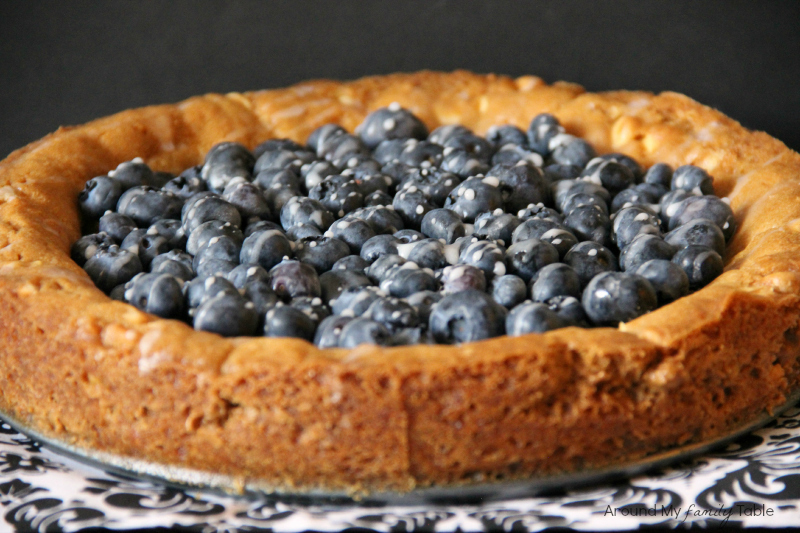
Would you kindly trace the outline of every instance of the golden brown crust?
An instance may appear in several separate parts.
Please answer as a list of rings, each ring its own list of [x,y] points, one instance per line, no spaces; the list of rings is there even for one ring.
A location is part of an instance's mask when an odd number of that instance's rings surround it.
[[[798,327],[800,304],[800,156],[764,133],[750,132],[732,120],[679,94],[634,92],[586,93],[576,85],[462,72],[421,72],[360,79],[352,82],[314,81],[280,90],[196,97],[180,103],[130,110],[74,128],[65,128],[12,154],[0,164],[0,410],[39,431],[79,446],[293,487],[399,488],[510,475],[536,475],[603,465],[689,441],[717,436],[739,422],[778,405],[798,384]],[[707,288],[615,329],[575,329],[454,346],[319,350],[306,342],[284,339],[226,339],[146,314],[104,296],[69,257],[69,245],[80,236],[76,198],[86,180],[138,155],[156,169],[176,172],[198,163],[213,144],[231,139],[252,147],[270,136],[303,140],[317,126],[336,121],[351,131],[371,110],[395,101],[412,110],[430,127],[459,122],[481,133],[497,122],[526,126],[532,116],[544,111],[554,113],[570,132],[586,137],[600,152],[621,151],[648,166],[656,162],[700,165],[714,176],[717,193],[728,196],[741,227],[729,247],[725,273]]]

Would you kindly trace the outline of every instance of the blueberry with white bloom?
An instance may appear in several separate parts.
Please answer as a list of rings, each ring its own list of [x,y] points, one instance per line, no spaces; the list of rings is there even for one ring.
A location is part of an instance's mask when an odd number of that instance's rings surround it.
[[[699,245],[708,247],[714,250],[720,255],[725,254],[725,237],[720,228],[711,220],[704,218],[695,218],[682,225],[675,228],[664,236],[664,240],[668,243],[678,248],[683,248],[689,245]]]
[[[553,199],[556,207],[563,212],[566,201],[570,196],[581,193],[595,195],[605,200],[607,204],[611,201],[611,194],[603,186],[590,181],[586,181],[579,179],[565,180],[558,181],[552,184]]]
[[[168,252],[171,248],[169,242],[164,237],[148,234],[146,230],[140,228],[130,232],[121,243],[120,247],[138,255],[144,268],[148,268],[152,260],[158,255]]]
[[[403,139],[408,138],[425,139],[428,134],[426,126],[408,110],[394,103],[386,107],[377,109],[366,116],[364,120],[356,129],[356,133],[369,148],[374,148],[382,141],[388,139]]]
[[[226,274],[226,278],[238,289],[244,289],[249,283],[260,282],[269,282],[269,276],[267,271],[259,265],[247,264],[241,264]]]
[[[206,185],[202,178],[198,176],[187,176],[183,174],[168,181],[162,188],[164,191],[168,191],[185,200],[187,200],[195,194],[206,190]]]
[[[671,187],[673,170],[670,166],[664,163],[656,163],[648,169],[644,176],[644,183],[659,185],[668,189]]]
[[[552,208],[544,206],[545,205],[540,203],[538,204],[530,204],[523,209],[518,211],[516,215],[520,220],[524,221],[531,218],[538,218],[548,220],[562,224],[564,219],[563,214]]]
[[[116,245],[98,248],[96,252],[82,265],[97,287],[107,293],[119,285],[127,282],[143,270],[141,261],[138,255],[123,249]]]
[[[529,240],[519,241],[508,248],[505,255],[505,259],[509,272],[517,275],[527,282],[529,282],[539,270],[547,265],[558,262],[559,258],[559,254],[556,248],[549,243],[538,239],[527,239]]]
[[[427,327],[417,327],[413,328],[402,328],[393,333],[388,343],[391,346],[399,346],[425,344],[434,344],[435,342]]]
[[[280,222],[285,230],[301,223],[315,226],[325,232],[336,219],[330,211],[319,202],[310,198],[297,196],[290,199],[283,207],[280,212]]]
[[[252,153],[257,160],[260,156],[269,151],[280,150],[299,151],[304,150],[304,147],[298,143],[288,138],[277,138],[264,141],[254,148]]]
[[[306,238],[319,237],[323,236],[323,232],[315,226],[309,224],[299,223],[286,230],[285,234],[288,239],[292,241],[298,241]]]
[[[317,185],[309,191],[309,198],[317,201],[339,218],[359,208],[363,207],[364,198],[358,185],[350,176],[335,175],[327,177]]]
[[[550,310],[554,311],[558,316],[567,321],[569,325],[581,327],[589,327],[589,322],[581,302],[579,299],[572,296],[556,296],[544,302]]]
[[[620,191],[613,199],[610,207],[612,212],[616,212],[626,207],[635,206],[649,206],[657,204],[663,194],[656,193],[638,186],[637,186]],[[647,186],[650,184],[639,184],[643,186]]]
[[[363,344],[388,345],[391,338],[391,333],[383,324],[364,317],[358,317],[347,323],[342,329],[339,339],[338,346],[342,348],[354,348]]]
[[[308,264],[293,260],[287,260],[276,265],[269,271],[272,288],[279,297],[286,301],[296,297],[307,296],[317,297],[321,296],[321,288],[319,278],[314,268]]]
[[[492,144],[484,138],[477,135],[471,132],[460,131],[449,136],[442,145],[445,149],[450,148],[457,150],[463,150],[477,159],[485,163],[489,162],[494,152],[494,148]]]
[[[425,238],[411,243],[398,245],[398,253],[404,258],[417,264],[422,268],[428,268],[434,270],[442,268],[449,264],[445,250],[445,245],[436,239]]]
[[[542,233],[539,239],[554,246],[558,252],[560,258],[563,259],[569,251],[579,242],[576,236],[568,230],[563,228],[552,228]]]
[[[616,256],[607,248],[593,241],[585,241],[577,244],[565,255],[564,262],[572,267],[577,273],[581,281],[582,286],[586,286],[592,278],[601,273],[618,270],[618,262]]]
[[[147,228],[147,234],[161,236],[167,240],[171,248],[184,248],[187,240],[186,236],[183,231],[182,224],[180,220],[164,218],[156,221]]]
[[[393,234],[405,227],[402,217],[398,214],[393,206],[389,205],[384,207],[381,206],[367,207],[355,211],[350,214],[351,217],[360,219],[369,223],[372,227],[376,234]]]
[[[491,280],[495,276],[501,276],[507,273],[506,263],[509,256],[506,251],[506,249],[494,242],[490,241],[479,240],[464,247],[459,254],[458,263],[471,265],[483,270],[487,280]],[[557,257],[557,252],[553,251]]]
[[[342,133],[327,138],[318,144],[317,155],[321,158],[330,161],[335,165],[337,161],[343,161],[350,157],[360,155],[369,155],[369,150],[364,144],[359,137],[353,135],[348,133]]]
[[[548,155],[550,151],[549,144],[552,138],[564,132],[564,128],[559,123],[557,119],[551,114],[543,113],[533,118],[527,131],[528,142],[531,149],[542,155]]]
[[[407,189],[403,189],[397,192],[393,201],[392,206],[401,217],[405,227],[416,228],[420,228],[422,220],[427,213],[439,207],[432,202],[428,194],[412,185]]]
[[[371,286],[354,286],[344,288],[336,298],[332,299],[329,303],[334,315],[350,316],[351,317],[363,315],[372,303],[372,302],[387,295],[377,287]]]
[[[105,233],[119,243],[132,231],[138,227],[134,220],[127,216],[113,211],[107,211],[100,219],[98,225],[99,233]]]
[[[544,164],[544,158],[538,153],[527,149],[520,145],[508,144],[499,148],[494,154],[491,159],[491,165],[504,164],[528,164],[540,167]]]
[[[125,300],[141,310],[158,316],[162,318],[182,318],[184,311],[184,298],[182,290],[182,280],[166,273],[140,273],[125,284]]]
[[[310,190],[328,176],[334,175],[339,173],[339,170],[334,165],[327,161],[314,161],[303,165],[300,169],[300,175],[302,179],[302,182],[306,191]]]
[[[626,271],[633,272],[643,263],[648,261],[657,259],[664,260],[669,260],[673,257],[677,250],[675,246],[666,242],[660,235],[649,233],[643,233],[636,236],[626,247],[621,250],[619,258],[619,264],[622,270]]]
[[[700,289],[712,281],[723,272],[724,264],[721,256],[714,250],[705,246],[697,245],[689,245],[677,252],[673,257],[671,261],[681,267],[687,275],[689,279],[689,284],[692,291]]]
[[[500,147],[510,144],[525,147],[528,145],[528,139],[526,133],[516,126],[509,124],[498,126],[493,126],[488,129],[485,136],[488,141],[495,146]]]
[[[442,270],[440,281],[442,285],[441,292],[446,295],[467,290],[471,290],[486,291],[487,286],[486,277],[483,270],[475,266],[464,264],[459,264],[446,267]]]
[[[340,174],[350,176],[359,181],[364,177],[380,173],[382,164],[369,155],[364,154],[351,155],[340,161],[331,161],[334,165],[342,169]]]
[[[393,197],[386,193],[382,191],[376,191],[364,197],[364,207],[384,206],[388,206],[392,204]]]
[[[678,190],[669,191],[661,197],[659,204],[660,217],[665,228],[668,228],[669,222],[671,218],[677,211],[681,202],[686,199],[698,195],[691,191],[686,191],[682,189],[676,189]]]
[[[339,346],[339,340],[342,331],[345,325],[355,318],[348,316],[343,316],[334,314],[323,320],[317,328],[313,342],[320,348],[334,348]]]
[[[398,255],[398,250],[397,245],[401,243],[397,238],[392,235],[387,235],[377,235],[367,240],[363,245],[361,249],[360,256],[367,261],[371,263],[380,257],[389,254]]]
[[[365,273],[371,264],[365,260],[359,255],[349,255],[335,262],[331,269],[333,271],[341,270]]]
[[[196,256],[193,262],[193,267],[195,270],[198,277],[204,278],[210,276],[225,276],[238,265],[238,262],[212,256],[211,254],[205,257]]]
[[[214,146],[206,155],[201,172],[201,176],[205,181],[210,191],[221,193],[225,187],[232,179],[240,177],[249,182],[252,178],[252,173],[255,162],[253,154],[242,145],[235,142],[223,142]]]
[[[689,293],[689,280],[685,271],[678,265],[668,260],[660,259],[653,259],[643,263],[636,269],[634,273],[643,277],[649,281],[655,290],[658,299],[659,305],[665,305]]]
[[[334,263],[340,259],[350,254],[350,249],[346,243],[336,238],[323,236],[321,237],[308,237],[296,242],[294,253],[296,259],[312,266],[320,274],[331,269]]]
[[[439,167],[443,158],[443,147],[437,144],[426,141],[419,141],[415,139],[409,139],[404,142],[402,151],[399,156],[399,163],[413,167]]]
[[[365,274],[375,283],[378,284],[385,279],[388,274],[394,267],[403,265],[408,261],[404,258],[396,253],[388,253],[380,256],[365,270]]]
[[[224,190],[221,197],[236,207],[244,218],[257,217],[263,220],[267,220],[272,218],[271,210],[260,189],[252,183],[239,181],[229,183]]]
[[[481,177],[473,177],[464,181],[449,194],[445,202],[444,207],[451,209],[465,222],[472,223],[480,213],[490,212],[503,207],[503,195],[498,186],[498,179],[485,179]]]
[[[175,219],[179,218],[184,203],[183,199],[172,193],[147,186],[130,188],[120,196],[116,209],[120,213],[130,217],[141,227],[146,227],[162,218]]]
[[[276,191],[291,190],[300,195],[303,182],[296,172],[290,168],[272,168],[265,169],[256,174],[252,184],[260,188],[268,200],[269,194],[275,194]],[[247,183],[242,181],[238,180],[232,183]]]
[[[633,187],[633,189],[645,195],[649,198],[654,198],[651,204],[659,204],[662,197],[669,192],[669,187],[659,184],[655,184],[643,182],[644,183],[639,183]]]
[[[609,212],[608,205],[604,199],[598,195],[586,193],[577,193],[567,197],[562,206],[562,211],[564,216],[568,216],[572,211],[580,207],[591,206],[598,206],[607,216]]]
[[[216,237],[226,237],[231,239],[238,243],[240,247],[244,239],[242,231],[237,227],[228,222],[217,220],[211,220],[200,225],[193,230],[186,241],[185,248],[189,254],[196,255],[200,249],[208,244],[210,240]]]
[[[125,190],[121,182],[110,177],[106,176],[98,176],[87,181],[84,188],[79,194],[78,201],[81,212],[84,216],[94,219],[100,218],[108,210],[115,210],[119,199]]]
[[[293,257],[293,252],[291,243],[283,233],[277,230],[266,230],[254,232],[243,241],[239,259],[242,264],[250,264],[259,265],[267,271],[285,259]]]
[[[568,231],[561,223],[545,218],[532,217],[524,220],[512,233],[512,243],[514,243],[533,238],[541,238],[543,235],[552,230],[561,230]]]
[[[257,279],[245,284],[243,296],[249,301],[253,303],[257,314],[260,318],[259,324],[263,326],[263,318],[269,310],[284,304],[272,289],[269,282]]]
[[[240,235],[235,236],[221,235],[213,237],[206,242],[196,251],[193,263],[195,270],[199,272],[198,265],[204,261],[211,259],[222,260],[238,264],[243,242]]]
[[[564,226],[568,229],[580,240],[584,240],[593,241],[603,245],[609,244],[611,241],[610,235],[611,231],[611,222],[609,217],[599,206],[593,205],[588,205],[573,209],[565,219]]]
[[[400,187],[398,191],[408,190],[414,187],[422,191],[428,195],[432,203],[439,206],[443,205],[449,193],[457,186],[461,183],[461,179],[455,174],[434,169],[423,168],[413,170],[403,177]]]
[[[266,313],[265,318],[264,335],[268,337],[283,337],[298,338],[306,340],[310,342],[313,341],[317,325],[315,321],[299,309],[289,306],[279,306],[271,309]]]
[[[420,291],[405,298],[405,299],[416,311],[421,324],[427,328],[427,326],[431,311],[433,306],[442,299],[443,295],[441,292],[426,290],[428,291]]]
[[[587,315],[594,325],[615,327],[622,322],[627,322],[655,309],[658,305],[656,292],[648,280],[641,276],[633,274],[618,272],[605,272],[594,277],[589,283],[583,293],[582,303]]]
[[[447,344],[477,341],[505,334],[505,322],[507,310],[484,292],[473,290],[467,290],[445,296],[433,307],[429,320],[429,329],[437,342]]]
[[[309,149],[315,152],[319,152],[320,146],[332,138],[339,135],[347,133],[345,129],[338,125],[334,124],[326,124],[315,129],[308,137],[306,144]]]
[[[693,165],[684,165],[677,168],[673,173],[671,183],[671,189],[676,190],[680,189],[693,192],[696,195],[714,195],[713,178],[703,169]]]
[[[264,152],[256,161],[253,170],[256,175],[266,170],[283,169],[290,169],[296,172],[305,164],[312,162],[316,159],[315,154],[306,150],[299,150],[277,149]]]
[[[612,227],[611,236],[616,243],[619,249],[623,249],[631,243],[636,236],[643,234],[650,234],[661,237],[660,220],[650,208],[643,206],[633,206],[624,208],[615,214]]]
[[[154,257],[150,264],[150,272],[157,273],[165,273],[187,282],[196,276],[192,265],[192,256],[180,250],[174,249]]]
[[[187,305],[192,309],[198,308],[201,304],[221,293],[236,295],[240,295],[239,291],[232,283],[223,276],[217,276],[213,275],[211,276],[194,278],[184,285],[184,291]]]
[[[444,149],[442,161],[439,166],[443,170],[465,179],[480,174],[485,174],[489,169],[489,165],[474,155],[465,150],[461,150],[450,147]]]
[[[365,242],[376,235],[374,230],[366,221],[359,219],[350,217],[346,217],[338,220],[331,225],[324,235],[327,237],[332,237],[341,240],[347,244],[352,254],[359,254]]]
[[[249,236],[253,233],[257,231],[270,230],[277,230],[283,232],[283,228],[278,224],[274,222],[270,221],[250,219],[247,225],[244,229],[243,234],[245,238]]]
[[[373,283],[364,272],[347,270],[331,270],[322,273],[319,277],[321,292],[321,298],[324,302],[328,303],[338,298],[344,290],[353,287],[364,287],[369,286]]]
[[[541,268],[531,279],[531,295],[533,300],[539,302],[545,302],[557,296],[571,296],[579,298],[582,292],[582,286],[580,278],[575,270],[570,266],[564,263],[552,263]]]
[[[496,164],[488,172],[484,181],[496,180],[497,186],[501,192],[504,206],[507,212],[517,212],[531,204],[550,204],[551,198],[548,181],[540,168],[526,163],[518,164]]]
[[[523,222],[518,217],[504,212],[498,209],[493,212],[480,214],[475,220],[473,234],[483,239],[492,240],[497,241],[505,245],[511,243],[514,230]]]
[[[452,210],[441,208],[432,210],[425,214],[422,220],[421,227],[421,232],[431,238],[443,241],[446,244],[452,244],[459,238],[465,236],[465,228],[463,222]]]
[[[465,126],[455,124],[453,125],[447,125],[439,126],[430,133],[427,140],[433,143],[444,146],[447,141],[452,137],[463,134],[469,134],[473,132]]]
[[[560,316],[543,303],[527,301],[518,305],[511,310],[508,315],[505,322],[507,334],[511,336],[518,336],[533,333],[541,333],[570,326],[572,324]]]
[[[316,297],[301,297],[292,299],[288,306],[290,306],[301,311],[314,321],[315,327],[323,320],[332,314],[330,307],[324,303],[323,299]]]
[[[597,155],[594,149],[587,141],[568,134],[562,133],[551,138],[548,143],[548,148],[550,151],[550,158],[554,163],[580,166],[584,166]]]
[[[723,234],[726,241],[729,241],[737,229],[737,223],[732,210],[729,204],[717,197],[713,196],[692,196],[681,201],[672,215],[669,220],[668,226],[671,231],[676,228],[699,218],[703,218],[711,220],[719,227]]]
[[[617,152],[613,153],[607,153],[599,156],[594,160],[605,161],[609,161],[623,165],[632,173],[636,182],[641,182],[645,172],[639,163],[634,159],[624,154]],[[592,161],[587,164],[587,167],[591,165]]]
[[[550,164],[543,168],[546,177],[553,183],[564,180],[573,180],[579,177],[583,171],[583,167],[574,165]]]
[[[523,279],[515,275],[508,274],[496,277],[491,282],[490,292],[494,300],[505,307],[509,309],[514,307],[526,299],[527,295],[527,285]]]
[[[239,293],[235,295],[229,294],[221,294],[206,301],[197,308],[193,316],[193,325],[196,330],[211,332],[227,337],[244,336],[252,336],[256,334],[259,320],[254,304],[245,300]]]
[[[112,171],[107,174],[112,177],[122,185],[124,191],[134,187],[145,186],[154,186],[154,177],[153,172],[148,165],[143,162],[140,158],[134,158],[133,160],[121,163]]]
[[[404,300],[391,297],[383,297],[372,302],[367,310],[365,316],[384,325],[391,332],[395,332],[401,329],[416,327],[419,323],[419,318],[417,314],[416,309]]]
[[[181,217],[184,234],[190,235],[193,230],[202,224],[211,220],[218,220],[224,222],[228,222],[237,227],[241,227],[242,223],[241,216],[236,207],[221,198],[212,196],[203,197],[196,201]]]
[[[394,233],[393,235],[399,242],[399,244],[403,244],[414,243],[424,240],[426,237],[422,232],[411,229],[404,229]]]
[[[392,296],[403,298],[407,297],[416,292],[427,290],[438,290],[438,284],[433,275],[429,270],[421,269],[413,262],[408,262],[403,265],[395,268],[389,271],[380,285],[381,290]]]
[[[587,181],[603,186],[607,190],[614,195],[636,183],[636,179],[632,171],[627,167],[619,163],[609,160],[604,160],[600,158],[596,158],[590,161],[582,174],[581,179]]]

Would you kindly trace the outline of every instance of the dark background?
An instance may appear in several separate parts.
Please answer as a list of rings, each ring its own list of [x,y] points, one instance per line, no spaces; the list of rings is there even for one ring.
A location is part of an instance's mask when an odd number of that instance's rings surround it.
[[[800,150],[800,2],[744,1],[612,1],[513,2],[460,0],[371,2],[301,1],[26,2],[0,1],[0,157],[62,125],[77,124],[133,106],[176,101],[195,94],[272,88],[318,77],[345,79],[396,71],[465,69],[514,75],[535,74],[550,82],[561,79],[577,82],[594,91],[612,89],[676,90],[723,111],[753,129],[763,130]]]

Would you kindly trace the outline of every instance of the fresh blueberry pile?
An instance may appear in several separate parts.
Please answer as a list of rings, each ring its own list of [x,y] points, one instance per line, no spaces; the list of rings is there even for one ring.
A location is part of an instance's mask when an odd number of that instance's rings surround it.
[[[251,151],[237,143],[225,142],[212,147],[202,164],[177,175],[153,171],[139,159],[123,163],[107,174],[90,179],[78,197],[85,235],[72,245],[71,256],[106,294],[158,316],[188,321],[197,329],[229,336],[299,337],[323,347],[353,347],[363,343],[390,345],[467,342],[503,335],[520,335],[566,327],[617,326],[705,286],[722,272],[725,247],[737,228],[729,203],[713,195],[712,178],[700,167],[657,164],[646,170],[622,153],[597,156],[591,144],[566,132],[551,114],[535,116],[526,132],[512,125],[493,127],[484,138],[460,125],[442,126],[429,133],[421,120],[396,104],[371,113],[353,134],[334,124],[315,129],[304,146],[287,139],[268,140]]]

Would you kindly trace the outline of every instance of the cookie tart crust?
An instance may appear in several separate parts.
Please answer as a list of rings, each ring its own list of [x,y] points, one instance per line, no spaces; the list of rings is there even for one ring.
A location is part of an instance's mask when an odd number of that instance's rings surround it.
[[[512,78],[459,72],[423,72],[365,78],[350,82],[314,81],[279,90],[196,97],[176,104],[129,110],[82,126],[64,128],[9,155],[0,168],[0,411],[33,430],[74,447],[232,476],[242,485],[255,481],[282,490],[410,490],[416,487],[553,474],[605,466],[686,443],[713,438],[781,403],[798,385],[800,365],[800,156],[764,133],[748,131],[733,120],[682,95],[622,91],[594,94],[568,82],[548,85],[535,76]],[[153,168],[176,173],[199,162],[215,142],[238,141],[250,148],[270,137],[288,137],[302,143],[316,127],[333,121],[352,131],[370,111],[393,102],[411,110],[431,128],[458,122],[482,134],[493,124],[525,126],[539,112],[553,113],[570,133],[586,138],[600,153],[623,152],[648,167],[656,162],[699,165],[713,175],[717,195],[729,198],[740,228],[728,247],[724,273],[706,288],[617,328],[567,329],[452,346],[428,345],[321,350],[299,339],[226,338],[198,331],[181,322],[158,318],[106,297],[69,255],[70,245],[81,236],[76,198],[87,180],[137,156]]]

